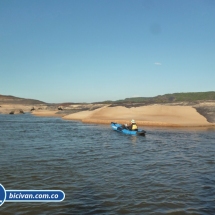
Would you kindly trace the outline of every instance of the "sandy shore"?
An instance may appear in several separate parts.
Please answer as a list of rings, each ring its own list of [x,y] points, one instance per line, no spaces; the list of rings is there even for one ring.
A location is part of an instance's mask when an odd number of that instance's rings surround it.
[[[2,105],[1,103],[0,108],[0,113],[3,114],[8,114],[12,111],[16,113],[19,113],[21,111],[26,112],[30,112],[30,111],[32,107],[33,106],[18,104],[4,104]]]
[[[0,113],[3,114],[8,114],[12,112],[15,114],[24,113],[31,113],[36,116],[50,116],[61,117],[65,115],[66,114],[59,114],[58,110],[47,110],[47,106],[45,105],[33,105],[35,106],[30,105],[14,104],[3,104],[5,105],[0,105]],[[35,110],[31,111],[33,107],[34,109]]]
[[[36,110],[38,111],[33,111],[32,114],[36,116],[41,116],[42,117],[49,116],[58,117],[62,117],[62,115],[61,114],[57,114],[58,111],[54,110],[55,111],[47,110]]]
[[[214,126],[214,123],[209,123],[206,118],[199,114],[196,109],[190,106],[179,106],[157,105],[150,105],[148,106],[136,107],[128,108],[120,106],[112,107],[107,106],[97,109],[93,111],[83,111],[62,117],[63,119],[72,120],[80,120],[86,123],[109,123],[112,121],[120,123],[128,123],[131,119],[135,119],[138,125],[153,126]]]
[[[68,108],[60,112],[57,107],[53,107],[44,105],[40,105],[34,106],[35,110],[31,111],[32,107],[31,105],[0,105],[0,113],[5,114],[9,114],[11,110],[16,112],[14,113],[20,113],[20,109],[24,112],[31,112],[33,115],[43,117],[48,116],[57,117],[61,117],[67,120],[80,120],[85,123],[108,124],[112,121],[125,124],[125,123],[129,123],[131,119],[135,119],[138,125],[149,126],[169,126],[176,127],[180,126],[182,127],[187,126],[192,127],[201,126],[215,126],[214,119],[214,111],[211,112],[212,109],[204,109],[210,106],[214,107],[215,103],[211,103],[207,104],[203,103],[198,105],[197,109],[199,108],[198,112],[194,107],[190,106],[176,105],[159,105],[157,104],[144,106],[134,107],[129,108],[122,106],[109,107],[109,105],[84,105],[69,106]],[[212,123],[208,122],[207,119],[212,119],[211,121]],[[66,111],[70,111],[71,115],[70,113]]]

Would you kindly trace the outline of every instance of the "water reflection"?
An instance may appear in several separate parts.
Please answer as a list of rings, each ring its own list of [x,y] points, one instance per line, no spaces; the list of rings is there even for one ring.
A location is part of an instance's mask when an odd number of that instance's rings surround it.
[[[130,139],[133,145],[135,146],[137,142],[137,136],[130,136]]]

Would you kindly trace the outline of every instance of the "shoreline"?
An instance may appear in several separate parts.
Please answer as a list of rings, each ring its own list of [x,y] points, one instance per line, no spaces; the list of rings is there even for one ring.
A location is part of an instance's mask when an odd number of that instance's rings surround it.
[[[138,126],[155,127],[168,127],[181,128],[185,128],[204,127],[214,127],[215,129],[215,125],[211,124],[207,125],[203,124],[193,125],[194,124],[186,125],[182,125],[171,123],[160,122],[144,121],[140,121],[136,120],[136,122]],[[120,124],[127,124],[130,122],[126,120],[114,120],[116,121],[108,120],[101,120],[95,119],[87,120],[89,119],[85,119],[83,120],[77,120],[80,121],[83,123],[90,124],[106,124],[106,125],[111,123],[112,122],[116,122]],[[76,120],[71,120],[74,121],[78,121]]]
[[[27,106],[21,105],[17,106],[3,105],[1,107],[0,114],[8,114],[8,111],[16,108],[18,110],[22,108],[25,113],[29,113],[35,116],[42,117],[56,117],[61,118],[65,120],[69,120],[80,121],[84,123],[95,124],[109,124],[112,122],[116,122],[122,124],[127,124],[133,119],[135,120],[138,126],[161,127],[176,127],[180,128],[197,127],[215,127],[215,122],[209,120],[198,111],[196,107],[185,105],[181,105],[177,104],[173,105],[167,104],[156,104],[144,106],[128,107],[118,105],[113,107],[110,105],[101,105],[93,108],[92,103],[87,110],[87,106],[82,106],[74,105],[61,111],[55,107],[37,106],[34,111],[30,111],[31,106]],[[17,111],[16,114],[22,114]]]
[[[105,106],[101,108],[97,109],[93,111],[81,111],[77,113],[70,114],[61,118],[68,120],[78,120],[84,123],[101,124],[109,124],[112,122],[116,122],[122,124],[128,124],[131,119],[135,119],[139,127],[140,126],[167,127],[214,127],[215,123],[211,123],[206,120],[206,118],[197,112],[196,109],[190,106],[179,106],[157,105],[152,105],[148,106],[136,107],[128,108],[120,106],[113,107]]]
[[[34,111],[30,113],[33,115],[39,117],[59,117],[61,118],[65,115],[61,114],[56,113],[59,111]]]

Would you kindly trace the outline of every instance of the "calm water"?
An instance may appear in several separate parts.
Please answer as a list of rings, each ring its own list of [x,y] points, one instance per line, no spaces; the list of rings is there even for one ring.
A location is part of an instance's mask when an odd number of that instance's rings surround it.
[[[110,126],[84,124],[72,121],[64,121],[58,118],[40,118],[26,114],[24,115],[0,115],[0,182],[6,190],[13,189],[59,189],[65,192],[65,201],[58,203],[14,203],[6,202],[0,208],[0,214],[108,214],[210,214],[215,215],[215,129],[207,129],[199,130],[144,128],[147,132],[147,137],[137,137],[124,135],[111,130]]]

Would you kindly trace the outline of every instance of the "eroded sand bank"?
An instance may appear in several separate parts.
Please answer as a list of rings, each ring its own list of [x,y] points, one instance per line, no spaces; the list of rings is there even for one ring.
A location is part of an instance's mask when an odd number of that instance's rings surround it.
[[[179,106],[157,105],[150,105],[148,106],[136,107],[128,108],[120,106],[112,107],[107,106],[97,109],[93,111],[83,111],[65,116],[63,118],[68,120],[80,120],[87,123],[109,123],[113,121],[120,123],[128,123],[131,119],[135,119],[139,125],[160,126],[212,126],[215,124],[207,122],[206,118],[199,114],[196,109],[190,106]]]
[[[45,105],[33,105],[35,106],[30,105],[14,104],[2,104],[4,105],[0,105],[0,114],[7,114],[14,113],[12,114],[26,113],[30,113],[36,116],[50,116],[61,117],[65,115],[66,114],[62,114],[58,113],[58,110],[47,110],[47,106]]]
[[[153,126],[211,126],[215,126],[214,120],[210,121],[214,123],[209,123],[205,117],[200,114],[206,106],[203,104],[203,109],[197,112],[195,108],[191,106],[175,105],[164,105],[156,104],[147,106],[133,107],[129,108],[122,106],[109,107],[108,105],[95,109],[89,107],[89,110],[81,111],[75,113],[69,114],[65,112],[59,112],[57,106],[51,109],[52,108],[42,105],[34,106],[35,110],[34,111],[30,111],[32,107],[31,105],[0,105],[0,113],[8,114],[12,111],[16,110],[18,114],[20,109],[26,112],[30,112],[36,116],[47,117],[45,116],[61,117],[67,120],[81,120],[82,122],[89,123],[108,124],[112,121],[125,124],[125,123],[129,123],[131,119],[135,119],[138,125]],[[78,109],[86,109],[85,104],[84,108],[82,106]],[[74,107],[70,107],[71,110],[73,111]],[[200,105],[198,108],[202,108]],[[211,112],[207,110],[206,112]]]

